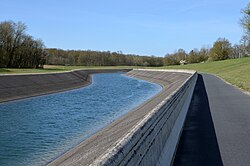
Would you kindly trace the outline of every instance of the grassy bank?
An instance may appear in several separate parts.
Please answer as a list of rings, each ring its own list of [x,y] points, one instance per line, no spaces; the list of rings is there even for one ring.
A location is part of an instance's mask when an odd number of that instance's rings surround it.
[[[250,92],[250,57],[246,57],[248,58],[233,59],[221,61],[202,63],[192,64],[181,66],[182,65],[174,66],[165,66],[160,68],[167,69],[186,69],[195,70],[199,72],[211,73],[216,75],[219,76],[232,84],[237,86],[245,90]],[[0,68],[0,74],[11,74],[32,73],[42,73],[57,72],[61,72],[73,70],[78,69],[107,69],[128,68],[136,68],[138,67],[130,66],[76,66],[60,66],[50,65],[46,65],[45,64],[44,69],[20,69],[4,68]]]
[[[34,73],[45,73],[58,72],[62,72],[74,70],[81,69],[109,69],[126,68],[134,68],[130,66],[67,66],[49,65],[45,65],[43,69],[27,69],[9,68],[0,68],[0,74],[17,74]]]
[[[246,57],[248,58],[233,59],[221,61],[210,62],[204,63],[192,64],[181,66],[174,66],[162,67],[165,69],[186,69],[195,70],[199,72],[211,73],[216,75],[231,83],[232,84],[237,86],[249,92],[250,92],[250,57]]]

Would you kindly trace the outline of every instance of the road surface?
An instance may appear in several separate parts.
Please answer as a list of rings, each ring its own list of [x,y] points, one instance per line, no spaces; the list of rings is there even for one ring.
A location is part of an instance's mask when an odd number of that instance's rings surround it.
[[[243,166],[250,165],[250,96],[244,93],[238,89],[226,83],[217,77],[209,74],[199,74],[193,97],[190,105],[189,110],[180,140],[179,146],[177,150],[175,159],[173,164],[176,166],[206,166],[219,166],[223,165],[228,166]]]

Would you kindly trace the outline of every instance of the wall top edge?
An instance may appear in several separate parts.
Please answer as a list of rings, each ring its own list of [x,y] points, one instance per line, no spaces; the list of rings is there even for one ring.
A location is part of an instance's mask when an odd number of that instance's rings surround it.
[[[194,74],[197,72],[194,70],[190,70],[176,69],[135,69],[135,68],[132,70],[146,71],[157,71],[172,72],[178,72],[183,73]]]

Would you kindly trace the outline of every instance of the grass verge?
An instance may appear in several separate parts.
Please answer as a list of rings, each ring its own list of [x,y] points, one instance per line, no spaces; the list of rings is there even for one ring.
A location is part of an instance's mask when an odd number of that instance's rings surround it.
[[[239,87],[240,88],[250,92],[250,57],[245,57],[247,58],[234,59],[219,61],[203,63],[192,64],[181,66],[169,66],[163,67],[161,68],[168,69],[184,69],[195,70],[199,72],[209,73],[214,74],[220,77],[230,83]]]
[[[74,70],[83,69],[117,69],[130,68],[134,68],[130,66],[68,66],[50,65],[44,65],[44,68],[42,69],[34,69],[26,68],[28,69],[20,68],[0,68],[0,74],[17,74],[34,73],[47,73],[58,72],[62,72]]]
[[[219,61],[193,64],[173,66],[166,66],[158,68],[156,69],[184,69],[195,70],[199,72],[209,73],[214,74],[222,78],[228,82],[239,87],[240,88],[250,92],[250,57],[245,57],[247,58],[234,59]],[[44,69],[22,69],[4,68],[0,68],[0,74],[11,74],[34,73],[42,73],[57,72],[61,72],[73,70],[78,69],[107,69],[130,68],[137,68],[139,67],[131,66],[64,66],[50,65],[46,65],[45,64]]]

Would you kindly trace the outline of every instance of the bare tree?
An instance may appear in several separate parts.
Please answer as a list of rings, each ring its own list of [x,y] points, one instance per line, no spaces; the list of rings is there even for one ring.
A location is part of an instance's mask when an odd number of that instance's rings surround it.
[[[243,18],[240,20],[241,22],[242,27],[246,30],[245,31],[246,34],[249,38],[250,32],[250,3],[248,3],[248,4],[243,10],[242,8]]]
[[[25,32],[26,28],[25,24],[21,22],[15,23],[12,21],[5,21],[0,23],[0,67],[34,67],[34,68],[42,66],[41,62],[45,63],[44,62],[43,57],[44,59],[44,45],[42,41],[40,40],[34,40],[32,36],[27,35]]]

